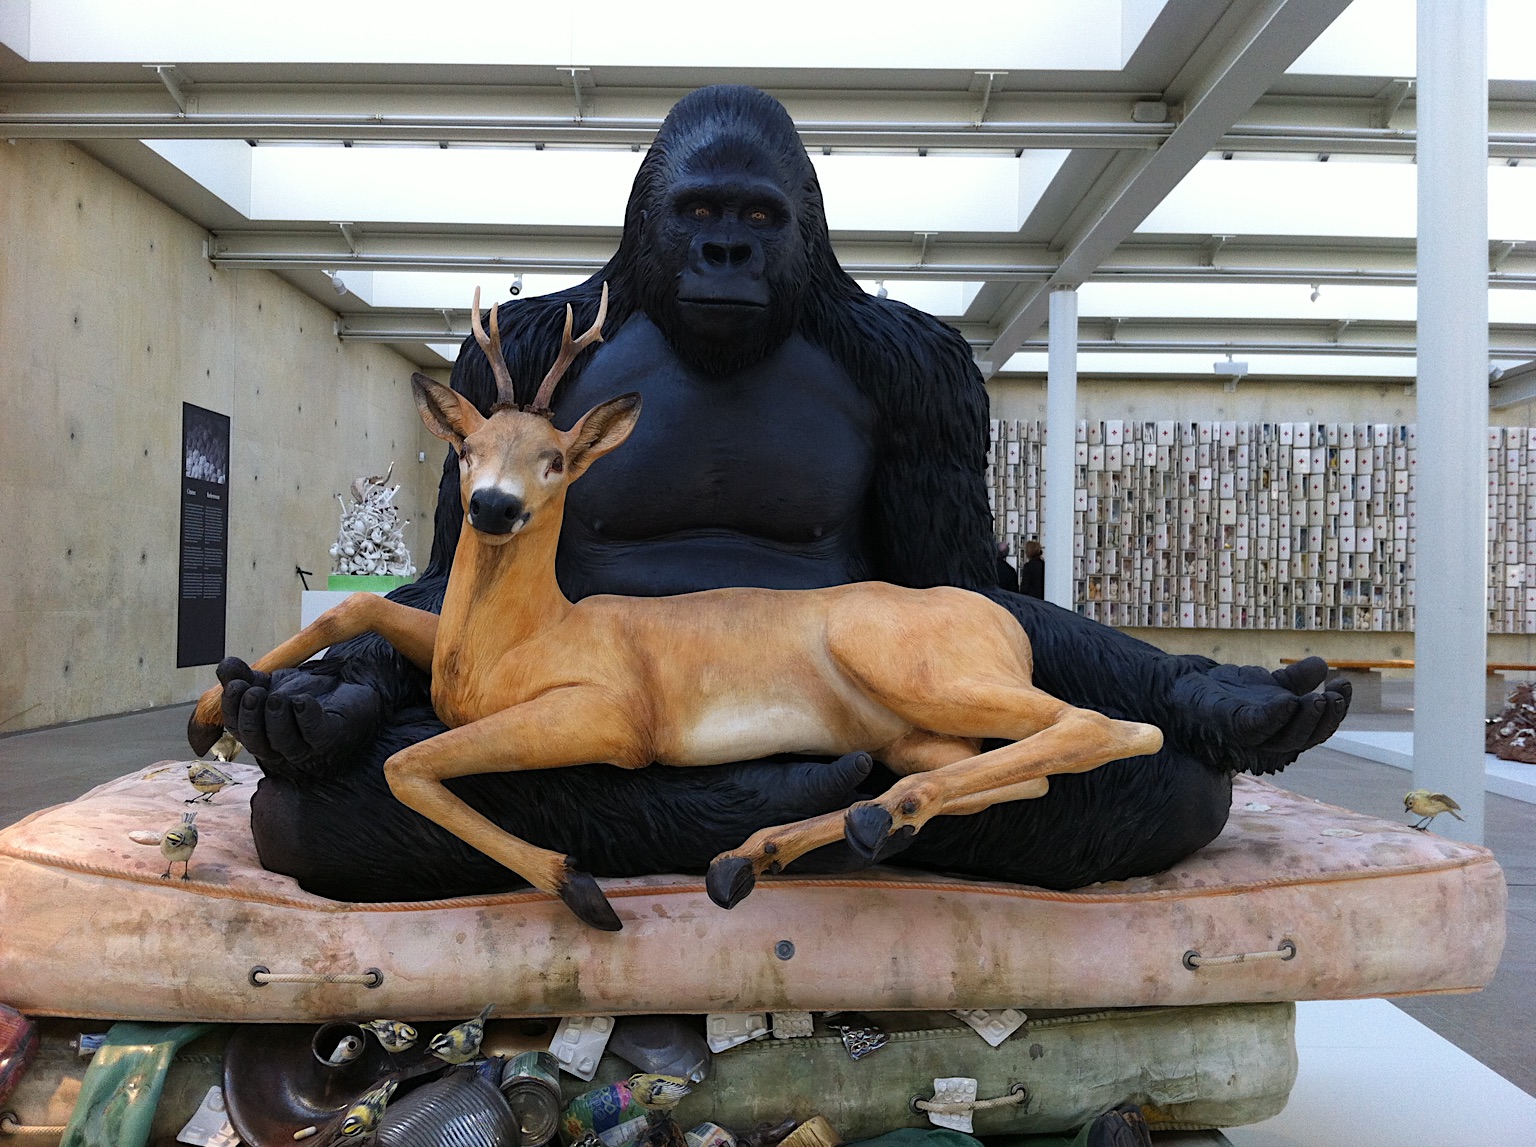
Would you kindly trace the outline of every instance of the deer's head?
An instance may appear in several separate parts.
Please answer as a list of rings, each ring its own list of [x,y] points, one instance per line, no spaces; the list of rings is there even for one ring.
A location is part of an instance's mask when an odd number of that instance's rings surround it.
[[[561,352],[542,383],[534,402],[524,409],[515,404],[511,374],[502,356],[496,309],[492,307],[490,335],[486,333],[480,319],[478,289],[471,318],[475,336],[487,356],[498,384],[498,400],[486,418],[465,397],[419,373],[411,377],[414,396],[426,429],[454,447],[459,459],[461,497],[467,522],[483,543],[500,546],[533,523],[553,522],[558,529],[566,488],[600,457],[621,445],[632,431],[640,413],[641,397],[633,392],[598,404],[566,432],[555,428],[549,404],[556,385],[580,351],[600,340],[607,302],[607,285],[593,326],[578,338],[572,339],[572,310],[568,306]]]

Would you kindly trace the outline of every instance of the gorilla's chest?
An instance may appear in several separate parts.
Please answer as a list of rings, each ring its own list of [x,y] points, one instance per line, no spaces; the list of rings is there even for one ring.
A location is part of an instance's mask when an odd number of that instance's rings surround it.
[[[601,348],[579,378],[554,401],[556,423],[564,428],[599,401],[635,390],[645,401],[636,431],[622,447],[600,461],[570,489],[560,559],[561,582],[576,597],[595,592],[669,593],[729,584],[757,584],[788,587],[834,584],[859,575],[859,522],[873,466],[873,413],[851,379],[824,352],[795,336],[763,363],[723,377],[701,375],[679,362],[658,330],[643,316],[635,316]]]

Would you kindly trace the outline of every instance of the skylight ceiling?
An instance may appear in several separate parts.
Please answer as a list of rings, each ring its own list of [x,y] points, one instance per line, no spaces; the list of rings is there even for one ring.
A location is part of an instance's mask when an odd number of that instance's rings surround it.
[[[397,2],[366,6],[316,4],[307,0],[267,0],[256,19],[248,8],[186,0],[150,0],[126,5],[117,0],[22,0],[6,41],[27,37],[23,55],[34,61],[373,63],[616,67],[974,69],[1120,70],[1163,5],[1161,0],[968,0],[963,19],[870,19],[872,8],[863,4],[829,4],[821,0],[777,0],[772,9],[742,10],[726,21],[687,1],[652,0],[640,15],[628,0],[592,0],[570,5],[500,5],[454,0],[427,5]]]
[[[386,341],[425,366],[455,352],[473,289],[501,301],[520,271],[522,298],[565,287],[597,269],[613,251],[632,177],[666,108],[693,85],[744,79],[779,95],[801,126],[824,191],[835,248],[866,291],[883,291],[958,325],[987,369],[1042,371],[1044,303],[1052,286],[1080,284],[1085,372],[1209,375],[1214,355],[1239,342],[1254,375],[1410,378],[1413,362],[1414,18],[1402,0],[977,0],[923,22],[869,18],[870,6],[784,0],[770,19],[734,21],[729,36],[676,0],[643,7],[606,0],[564,8],[378,4],[366,12],[281,0],[251,14],[182,0],[11,0],[0,5],[0,58],[0,136],[70,139],[207,228],[215,267],[272,269],[338,312],[340,337]],[[1536,4],[1488,0],[1492,117],[1490,186],[1493,358],[1536,344]]]
[[[629,188],[643,155],[624,149],[551,148],[295,145],[251,147],[239,140],[148,140],[147,145],[248,218],[263,221],[329,221],[585,228],[614,228],[622,221]],[[1032,151],[1022,155],[813,155],[833,231],[1014,232],[1028,216],[1068,155],[1066,151]]]

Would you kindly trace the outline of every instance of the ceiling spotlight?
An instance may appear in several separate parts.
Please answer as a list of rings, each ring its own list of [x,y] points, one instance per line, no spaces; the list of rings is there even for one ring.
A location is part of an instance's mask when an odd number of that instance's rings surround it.
[[[1318,283],[1311,284],[1312,289],[1309,297],[1311,302],[1317,302],[1320,296],[1321,290],[1321,285]]]
[[[342,276],[339,272],[332,270],[324,270],[323,273],[330,281],[338,296],[344,296],[349,293],[349,289],[344,281]]]
[[[1234,361],[1230,351],[1224,361],[1217,360],[1213,365],[1214,372],[1224,380],[1224,389],[1230,392],[1235,390],[1237,382],[1248,374],[1249,366],[1248,361]]]
[[[522,293],[524,284],[524,277],[520,272],[514,275],[513,280],[509,288],[509,292],[511,296],[516,297]]]
[[[884,299],[889,297],[889,292],[882,279],[876,283],[877,288],[876,295],[879,298]]]

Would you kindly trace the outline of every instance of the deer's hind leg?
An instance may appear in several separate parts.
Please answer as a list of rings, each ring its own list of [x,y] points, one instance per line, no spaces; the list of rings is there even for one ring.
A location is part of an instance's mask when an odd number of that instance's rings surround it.
[[[262,674],[281,668],[294,668],[327,647],[371,631],[379,634],[412,664],[430,673],[439,619],[437,614],[398,603],[371,593],[354,593],[249,666]],[[203,692],[188,723],[188,740],[199,756],[207,752],[224,732],[222,683]]]
[[[1155,752],[1162,746],[1162,732],[1150,725],[1113,719],[1090,710],[1076,708],[1035,688],[1027,682],[981,681],[961,681],[915,702],[894,698],[887,701],[895,711],[927,728],[960,735],[1010,740],[1011,744],[933,769],[905,776],[877,799],[852,806],[846,814],[847,840],[855,850],[871,856],[892,833],[918,830],[935,815],[971,813],[999,802],[1044,794],[1038,786],[1052,774],[1089,771],[1111,761]]]
[[[573,858],[532,844],[505,831],[451,792],[442,782],[450,778],[476,774],[550,769],[595,761],[636,768],[650,762],[650,752],[615,715],[628,711],[606,689],[573,686],[558,689],[408,747],[388,758],[384,773],[395,798],[530,882],[538,890],[556,895],[586,924],[607,931],[619,931],[622,923],[592,877],[578,868]]]

